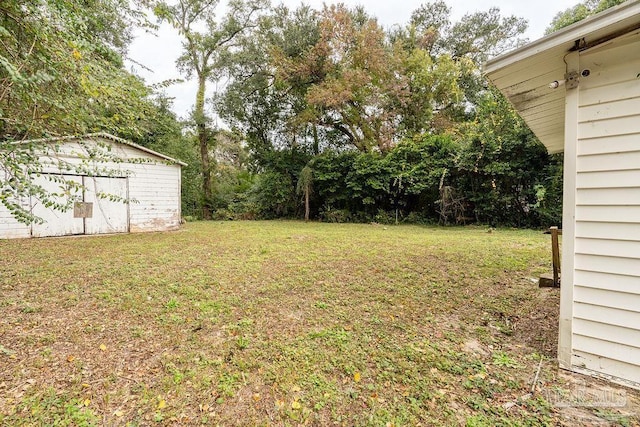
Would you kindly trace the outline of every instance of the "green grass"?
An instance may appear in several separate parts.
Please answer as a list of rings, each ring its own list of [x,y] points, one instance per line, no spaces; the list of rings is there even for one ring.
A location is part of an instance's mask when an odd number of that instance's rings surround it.
[[[549,270],[549,238],[538,231],[500,230],[488,234],[484,228],[445,228],[406,226],[345,225],[290,222],[229,222],[221,223],[189,223],[180,232],[73,238],[0,241],[3,270],[0,282],[0,425],[299,425],[553,425],[554,411],[541,399],[525,401],[507,411],[502,403],[515,401],[528,392],[541,353],[550,359],[557,331],[538,327],[529,318],[542,307],[557,307],[557,291],[540,289],[529,279]]]

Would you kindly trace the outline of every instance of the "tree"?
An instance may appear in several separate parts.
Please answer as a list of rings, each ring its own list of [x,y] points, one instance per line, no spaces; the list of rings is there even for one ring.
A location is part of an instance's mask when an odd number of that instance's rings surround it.
[[[472,118],[471,112],[488,85],[480,70],[483,63],[489,58],[521,45],[526,41],[520,37],[527,27],[526,20],[513,16],[501,16],[499,8],[494,8],[465,15],[457,22],[452,22],[450,16],[451,10],[442,0],[424,4],[413,12],[409,24],[404,28],[397,29],[391,33],[392,39],[401,41],[406,50],[411,51],[418,49],[429,55],[432,64],[441,64],[441,70],[434,70],[439,82],[451,84],[440,84],[445,93],[456,94],[451,97],[441,96],[437,97],[431,126],[437,133],[453,128],[455,124]],[[449,77],[453,72],[456,76],[455,80]]]
[[[235,129],[244,134],[249,148],[253,154],[258,166],[262,166],[262,159],[268,158],[270,152],[277,149],[284,149],[307,144],[310,135],[315,135],[307,123],[296,119],[306,108],[305,94],[309,83],[302,81],[294,82],[290,85],[284,85],[276,81],[276,67],[272,58],[272,52],[276,51],[288,57],[296,57],[311,48],[318,41],[317,13],[306,5],[292,11],[280,5],[274,9],[260,22],[260,26],[248,37],[240,37],[237,42],[242,47],[229,58],[230,70],[232,81],[216,99],[216,107],[224,119]],[[320,152],[318,137],[311,145],[315,144],[314,152]]]
[[[307,107],[297,116],[297,120],[339,132],[345,142],[365,152],[374,148],[387,150],[395,140],[394,114],[391,105],[404,104],[406,97],[405,77],[400,71],[401,64],[390,45],[386,43],[385,33],[375,20],[367,15],[362,8],[349,9],[341,5],[325,6],[318,22],[319,38],[312,48],[295,56],[287,55],[276,50],[273,59],[278,82],[284,86],[295,87],[301,82],[307,82],[305,97]]]
[[[549,34],[567,26],[585,19],[590,16],[603,11],[609,8],[623,3],[626,0],[586,0],[557,14],[553,19],[549,27],[545,30],[545,34]]]
[[[394,209],[398,218],[414,213],[429,218],[437,218],[436,202],[441,196],[440,188],[456,188],[457,214],[468,207],[478,211],[478,219],[485,220],[491,216],[493,199],[478,196],[495,181],[499,202],[510,209],[500,220],[509,219],[517,200],[524,209],[536,209],[531,187],[518,187],[516,170],[538,169],[539,147],[524,125],[516,121],[505,100],[491,90],[479,69],[485,58],[518,45],[526,23],[517,17],[502,17],[496,8],[466,16],[459,22],[450,21],[450,10],[442,0],[417,9],[409,24],[386,33],[362,8],[348,8],[343,5],[327,6],[319,12],[304,6],[292,11],[283,7],[276,8],[251,37],[241,37],[242,47],[233,58],[234,80],[217,100],[219,111],[246,137],[253,161],[252,169],[259,174],[253,193],[263,215],[270,217],[300,213],[299,194],[304,195],[306,167],[313,165],[313,196],[305,198],[306,214],[317,208],[321,218],[333,220],[382,220]],[[519,212],[516,221],[524,223],[536,215]],[[503,153],[517,164],[513,170],[504,165]],[[522,180],[525,186],[539,183],[536,176]],[[497,129],[492,134],[489,123],[497,123]]]
[[[229,2],[227,15],[219,22],[216,18],[216,13],[220,0],[180,0],[173,6],[166,3],[159,3],[155,9],[156,15],[163,20],[169,21],[179,32],[183,38],[183,53],[177,61],[178,68],[189,78],[195,75],[198,85],[193,113],[201,160],[203,201],[203,217],[211,220],[212,188],[212,174],[213,166],[209,150],[213,144],[214,135],[205,111],[206,82],[219,80],[226,66],[226,58],[235,46],[234,42],[242,34],[257,26],[256,19],[259,11],[266,7],[266,0],[235,0]]]
[[[308,165],[304,167],[300,173],[297,185],[297,193],[302,194],[304,198],[305,208],[305,221],[309,221],[310,213],[310,196],[312,192],[313,188],[313,169]]]

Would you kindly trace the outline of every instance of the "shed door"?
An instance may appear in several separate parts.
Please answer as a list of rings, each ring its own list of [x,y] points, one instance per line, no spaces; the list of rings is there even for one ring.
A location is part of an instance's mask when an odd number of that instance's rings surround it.
[[[576,191],[572,341],[572,365],[640,384],[640,55],[640,36],[636,32],[584,52],[580,56],[580,69],[583,76],[580,81],[578,97],[578,109],[576,175]]]
[[[59,201],[64,204],[69,198],[76,202],[72,208],[64,212],[44,206],[43,202],[35,198],[31,200],[32,212],[44,220],[43,224],[33,224],[31,233],[33,237],[44,237],[87,234],[98,234],[124,232],[129,232],[129,214],[128,205],[121,200],[128,198],[127,177],[87,177],[64,175],[44,175],[35,179],[35,182],[51,195],[60,194]],[[62,180],[84,186],[84,191],[80,188],[75,189],[71,188],[68,195],[65,191],[64,184],[58,181]]]
[[[44,202],[32,196],[31,203],[33,213],[45,221],[41,224],[33,223],[31,231],[32,236],[37,237],[60,236],[82,234],[84,233],[84,226],[83,219],[74,217],[74,208],[64,212],[44,206]],[[65,194],[64,186],[64,182],[58,182],[62,180],[75,183],[78,186],[82,185],[82,177],[63,175],[43,175],[34,179],[34,183],[39,185],[55,199],[55,194],[61,194],[60,201],[65,203],[69,196],[78,201],[82,201],[82,191],[80,188],[70,189],[69,195]]]
[[[111,177],[84,177],[84,184],[85,188],[84,199],[84,203],[90,203],[92,207],[92,215],[85,218],[85,234],[98,234],[124,232],[128,232],[129,226],[128,204],[122,201],[127,198],[127,178]],[[101,194],[106,197],[100,197]]]

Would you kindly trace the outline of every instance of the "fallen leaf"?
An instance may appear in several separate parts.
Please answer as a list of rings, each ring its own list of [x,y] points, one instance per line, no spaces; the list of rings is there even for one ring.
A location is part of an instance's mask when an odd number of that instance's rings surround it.
[[[361,376],[360,372],[356,372],[353,377],[354,381],[356,382],[360,382],[361,378]]]
[[[100,348],[101,351],[106,351],[107,348],[105,344],[100,344],[99,348]]]
[[[258,401],[262,398],[261,397],[259,393],[254,393],[253,396],[253,400],[257,402]]]
[[[157,404],[158,409],[162,409],[166,407],[166,401],[163,399],[161,399],[158,404],[158,406]]]
[[[118,417],[122,417],[124,414],[125,413],[121,410],[116,410],[115,412],[114,410],[114,415]]]
[[[67,358],[67,361],[71,363],[72,362],[75,360],[75,356],[71,355],[70,354]]]
[[[302,404],[301,406],[300,402],[294,400],[291,404],[291,408],[295,410],[298,410],[302,408]]]
[[[91,402],[91,400],[89,399],[85,399],[83,403],[85,407],[86,406],[89,406]]]

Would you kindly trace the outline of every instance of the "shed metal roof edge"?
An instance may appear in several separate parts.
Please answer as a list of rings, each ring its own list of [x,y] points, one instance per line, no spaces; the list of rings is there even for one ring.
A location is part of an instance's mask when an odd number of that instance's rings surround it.
[[[187,166],[187,164],[179,160],[150,149],[127,140],[104,132],[97,132],[81,135],[75,135],[56,137],[20,141],[20,143],[29,143],[50,142],[74,140],[86,138],[98,138],[98,137],[111,140],[122,144],[130,146],[139,150],[158,157],[181,166]]]
[[[485,74],[489,74],[524,59],[560,46],[567,44],[571,44],[585,36],[587,34],[605,28],[618,22],[640,14],[640,0],[631,0],[611,8],[564,28],[514,50],[508,52],[486,61],[483,72]]]

